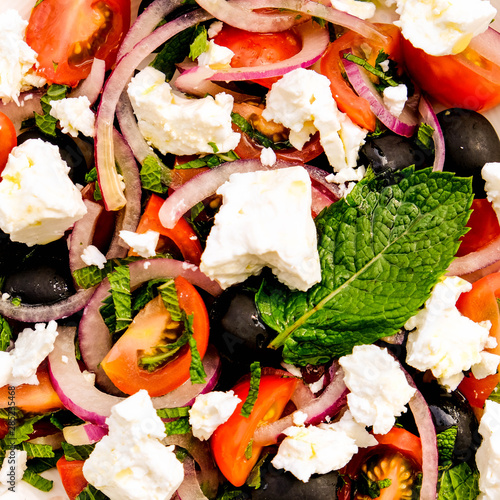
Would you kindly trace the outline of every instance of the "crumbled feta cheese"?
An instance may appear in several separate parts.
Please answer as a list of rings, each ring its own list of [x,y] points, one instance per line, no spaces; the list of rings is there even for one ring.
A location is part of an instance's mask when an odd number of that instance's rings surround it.
[[[139,234],[131,231],[121,230],[119,234],[121,239],[143,258],[148,258],[156,256],[156,249],[159,239],[159,233],[155,231],[149,230],[145,233]]]
[[[345,383],[350,391],[347,397],[348,406],[354,418],[358,423],[368,426],[372,426],[375,434],[385,434],[392,428],[395,422],[395,417],[399,416],[406,411],[406,405],[416,391],[410,386],[399,364],[386,350],[373,345],[360,345],[354,347],[352,354],[341,357],[339,362],[343,369]]]
[[[389,86],[383,90],[383,101],[385,105],[393,116],[398,117],[400,116],[403,110],[407,100],[407,88],[405,84],[400,84],[396,86]]]
[[[292,421],[295,427],[296,426],[303,426],[308,418],[308,414],[299,410],[296,410],[292,415]]]
[[[485,183],[485,190],[488,201],[490,202],[497,216],[497,218],[500,222],[500,162],[489,162],[484,165],[481,171],[481,175]]]
[[[218,93],[215,98],[208,96],[202,99],[187,98],[183,95],[174,91],[165,80],[165,75],[152,67],[147,67],[136,75],[131,81],[128,87],[128,94],[131,100],[141,133],[149,144],[155,147],[163,154],[170,153],[180,155],[188,155],[214,152],[214,144],[220,154],[233,149],[238,145],[241,135],[232,131],[231,116],[233,101],[233,97],[225,93]]]
[[[260,155],[260,159],[261,163],[265,166],[273,166],[276,162],[277,158],[275,153],[273,149],[271,148],[263,148]]]
[[[69,360],[69,358],[67,356],[63,355],[61,357],[61,362],[65,364],[68,364]]]
[[[216,191],[223,196],[223,203],[215,218],[215,222],[207,240],[206,248],[202,255],[200,268],[208,276],[218,281],[223,288],[242,281],[252,275],[258,274],[264,266],[269,266],[279,279],[292,289],[306,290],[322,279],[317,246],[316,229],[311,214],[311,180],[304,167],[292,167],[283,169],[232,174],[228,181]]]
[[[224,392],[218,391],[214,391],[197,396],[193,405],[189,411],[189,423],[191,424],[193,436],[201,440],[208,440],[219,425],[227,421],[233,413],[241,400],[233,391]]]
[[[10,155],[6,166],[1,175],[0,190],[0,228],[10,235],[11,240],[24,243],[29,246],[48,243],[62,237],[67,229],[84,216],[87,210],[80,193],[68,176],[70,169],[61,158],[58,147],[39,139],[30,139],[13,149]]]
[[[88,245],[83,251],[81,257],[82,261],[88,266],[94,265],[98,267],[99,269],[103,269],[105,264],[107,261],[106,257],[102,253],[98,248],[93,245]]]
[[[403,36],[415,46],[434,56],[440,56],[459,53],[465,49],[473,37],[485,31],[496,15],[496,9],[486,0],[397,0],[397,7],[396,11],[401,17],[393,23],[401,28]]]
[[[22,91],[25,91],[34,86],[39,87],[44,85],[46,81],[34,73],[33,68],[37,63],[37,54],[24,40],[24,35],[28,22],[23,19],[15,9],[10,9],[0,15],[0,98],[5,104],[13,100],[19,105],[19,96]]]
[[[94,486],[108,496],[112,500],[167,500],[172,497],[184,479],[184,470],[180,461],[175,457],[174,446],[166,447],[159,441],[165,437],[165,428],[163,422],[157,415],[150,398],[144,389],[111,408],[111,416],[105,420],[110,432],[98,442],[83,467],[84,477]]]
[[[10,491],[15,491],[17,483],[21,481],[23,475],[27,468],[27,453],[26,451],[13,448],[10,448],[5,451],[5,455],[0,472],[0,497],[2,497]]]
[[[480,354],[481,361],[472,365],[471,367],[471,371],[475,378],[479,380],[496,373],[500,362],[500,356],[490,353],[486,351],[482,351]]]
[[[380,66],[383,71],[386,72],[389,70],[390,61],[387,59],[379,63]]]
[[[325,387],[325,377],[323,374],[316,382],[308,384],[308,386],[313,394],[315,394]]]
[[[234,56],[234,52],[230,49],[226,47],[218,45],[211,39],[208,44],[208,49],[200,55],[197,59],[199,66],[207,66],[213,69],[219,69],[226,68],[230,67],[230,63],[233,56]]]
[[[371,2],[363,0],[331,0],[331,5],[336,9],[343,12],[346,12],[351,15],[357,17],[361,19],[367,19],[371,18],[375,14],[376,8],[375,4]]]
[[[74,98],[66,98],[59,100],[50,101],[51,109],[49,114],[58,120],[64,134],[69,134],[73,137],[77,137],[79,132],[86,136],[90,137],[94,137],[94,130],[95,116],[90,107],[90,102],[87,96],[82,96]]]
[[[12,350],[8,352],[2,351],[0,357],[2,368],[0,371],[0,386],[9,385],[16,386],[24,384],[38,385],[39,383],[36,372],[40,364],[48,355],[53,349],[55,340],[58,334],[56,321],[50,321],[48,324],[38,323],[34,325],[34,329],[26,328],[20,332]]]
[[[95,373],[85,370],[82,372],[83,378],[89,385],[90,385],[94,386],[96,377]]]
[[[497,500],[500,496],[500,404],[490,400],[486,400],[483,415],[480,421],[478,430],[482,437],[482,441],[476,453],[476,463],[480,474],[479,479],[479,488],[481,493],[478,498],[480,500]]]
[[[208,29],[208,38],[213,38],[221,31],[223,27],[223,23],[220,21],[214,21],[216,22],[212,22]]]
[[[326,428],[330,427],[343,432],[352,439],[359,448],[363,448],[373,446],[378,444],[378,442],[374,436],[367,431],[365,426],[357,422],[353,417],[352,412],[347,409],[340,420],[331,424],[320,424],[319,427]]]
[[[355,167],[359,149],[363,145],[367,132],[353,123],[348,116],[339,111],[330,90],[330,81],[326,77],[311,70],[299,68],[284,75],[278,82],[274,83],[266,99],[266,107],[262,114],[263,118],[281,124],[290,129],[289,140],[294,147],[300,150],[309,139],[310,135],[319,130],[321,144],[335,172],[339,172],[343,169]]]
[[[476,323],[465,316],[461,315],[455,305],[460,294],[468,291],[473,287],[470,283],[458,277],[446,277],[435,286],[430,297],[425,304],[425,308],[421,310],[405,324],[406,330],[413,330],[408,335],[406,363],[422,371],[430,370],[440,383],[450,390],[454,390],[463,378],[463,371],[469,370],[473,365],[483,362],[481,354],[488,340],[491,324],[488,322]],[[497,355],[497,366],[500,359]],[[482,363],[482,368],[488,368]]]

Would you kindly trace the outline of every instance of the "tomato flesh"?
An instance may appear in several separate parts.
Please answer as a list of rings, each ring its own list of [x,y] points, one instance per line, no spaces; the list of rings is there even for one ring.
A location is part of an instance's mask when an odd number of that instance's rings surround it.
[[[75,500],[82,491],[87,486],[88,482],[83,475],[83,466],[85,461],[81,460],[75,460],[69,461],[63,456],[57,461],[56,466],[60,476],[62,484],[70,500]]]
[[[139,313],[129,327],[113,346],[101,363],[103,369],[114,384],[126,394],[133,394],[141,389],[146,389],[151,397],[163,395],[173,390],[189,379],[190,375],[189,371],[191,360],[191,354],[187,345],[181,348],[177,356],[167,363],[151,372],[139,365],[139,359],[142,355],[151,353],[155,347],[165,343],[165,339],[178,334],[179,325],[172,321],[170,315],[166,309],[160,296],[150,302]],[[181,277],[177,277],[175,281],[180,309],[185,311],[188,316],[193,315],[193,337],[197,343],[197,348],[201,357],[205,354],[208,344],[209,327],[208,316],[203,300],[197,291],[188,281]]]
[[[88,76],[94,58],[106,60],[107,69],[111,67],[115,60],[117,51],[125,33],[130,26],[130,0],[44,0],[33,7],[26,33],[26,42],[37,52],[39,65],[36,72],[49,82],[74,86],[81,80]]]
[[[13,123],[4,113],[0,112],[0,174],[6,166],[8,159],[9,155],[14,147],[17,145],[17,137],[15,127]]]
[[[235,395],[239,397],[241,401],[229,419],[217,428],[211,438],[211,445],[213,454],[218,467],[229,482],[238,487],[244,484],[253,467],[259,459],[262,446],[252,445],[250,455],[247,450],[257,427],[278,420],[296,388],[297,379],[289,377],[285,379],[279,375],[263,374],[260,380],[258,397],[248,418],[241,415],[241,409],[249,392],[250,380],[244,380],[238,383],[233,389]]]

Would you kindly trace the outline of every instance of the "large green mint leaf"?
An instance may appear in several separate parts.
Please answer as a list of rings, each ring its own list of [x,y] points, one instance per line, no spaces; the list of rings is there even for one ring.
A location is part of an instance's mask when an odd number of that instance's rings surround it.
[[[477,498],[480,492],[478,484],[479,478],[479,474],[476,470],[472,470],[468,464],[464,462],[453,468],[445,470],[442,475],[440,481],[438,497],[438,500],[473,500]]]
[[[472,198],[470,179],[459,178],[450,173],[434,172],[429,169],[414,172],[414,168],[406,168],[391,183],[387,179],[368,176],[358,184],[348,197],[333,204],[316,218],[319,252],[322,270],[322,281],[306,292],[292,291],[276,281],[266,280],[257,295],[257,305],[264,321],[279,333],[270,346],[276,348],[283,346],[283,357],[288,362],[300,365],[323,363],[351,352],[355,345],[372,343],[382,337],[395,334],[411,316],[415,314],[429,296],[432,288],[443,274],[453,259],[459,245],[458,240],[466,232],[464,227],[469,217]]]

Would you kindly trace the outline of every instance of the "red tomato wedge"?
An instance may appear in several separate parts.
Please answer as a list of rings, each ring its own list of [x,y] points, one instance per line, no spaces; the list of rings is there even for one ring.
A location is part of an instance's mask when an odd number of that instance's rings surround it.
[[[62,484],[70,500],[75,500],[82,491],[87,486],[88,482],[83,475],[83,466],[86,461],[80,460],[75,460],[69,461],[63,456],[57,461],[56,466],[60,476]]]
[[[347,32],[331,43],[320,61],[320,72],[328,77],[331,83],[331,90],[339,109],[348,115],[355,124],[370,131],[374,131],[376,126],[376,118],[367,100],[358,96],[344,78],[344,71],[341,52],[346,49],[350,49],[356,53],[360,52],[360,46],[368,46],[372,49],[367,61],[373,64],[380,50],[388,54],[392,60],[399,63],[401,59],[401,37],[399,29],[393,25],[377,25],[378,29],[387,36],[387,43],[383,44],[362,37],[358,34],[351,31]]]
[[[161,223],[158,216],[159,211],[164,201],[159,195],[152,194],[140,219],[136,232],[141,234],[151,230],[155,231],[166,237],[174,243],[180,251],[185,260],[194,264],[199,265],[201,260],[202,250],[200,242],[196,233],[189,223],[184,218],[180,218],[176,225],[171,229],[165,228]],[[137,255],[132,251],[129,255]]]
[[[406,39],[402,38],[402,44],[406,68],[412,79],[425,91],[432,97],[447,107],[458,107],[481,111],[490,109],[500,103],[500,67],[491,62],[473,50],[468,47],[458,55],[433,56],[415,47]]]
[[[235,54],[231,61],[231,66],[235,68],[244,67],[254,67],[268,64],[288,59],[301,51],[301,40],[293,30],[271,33],[249,32],[228,25],[224,25],[222,29],[214,38],[214,42],[218,45],[224,46],[232,50]],[[268,88],[282,77],[276,77],[256,80],[253,81]]]
[[[16,130],[14,125],[12,121],[5,114],[0,112],[0,175],[5,167],[8,160],[8,157],[13,148],[17,145],[17,139]]]
[[[94,58],[105,60],[108,69],[113,65],[119,45],[130,26],[130,0],[44,0],[33,7],[26,33],[26,42],[37,52],[39,65],[37,72],[51,83],[63,84],[74,86],[81,80],[88,76]]]
[[[223,424],[217,428],[211,438],[211,446],[216,463],[227,480],[235,486],[242,486],[259,458],[262,446],[252,446],[250,455],[248,455],[248,449],[255,431],[258,426],[278,420],[296,388],[297,378],[284,378],[278,375],[266,374],[260,378],[259,392],[257,399],[249,417],[242,416],[240,412],[249,392],[250,384],[250,379],[242,380],[232,390],[241,400],[231,417]]]
[[[151,372],[139,365],[139,360],[142,356],[153,352],[155,347],[166,343],[167,339],[174,340],[177,335],[181,333],[179,323],[172,321],[171,317],[164,305],[162,299],[158,296],[147,304],[138,314],[130,326],[113,346],[101,363],[102,368],[115,385],[126,394],[134,394],[141,389],[146,389],[151,397],[165,394],[176,388],[189,379],[190,375],[191,352],[187,345],[183,346],[174,358]],[[188,316],[193,315],[193,337],[196,341],[199,353],[202,359],[208,346],[209,328],[208,314],[202,298],[193,286],[185,279],[181,277],[176,277],[175,282],[180,309],[185,311]]]

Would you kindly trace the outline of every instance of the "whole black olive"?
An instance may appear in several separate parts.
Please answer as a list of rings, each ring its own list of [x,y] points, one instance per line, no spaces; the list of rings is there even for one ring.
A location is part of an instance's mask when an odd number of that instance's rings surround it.
[[[49,136],[42,133],[37,129],[31,129],[24,132],[18,136],[18,146],[29,139],[41,139],[58,147],[62,158],[70,168],[69,176],[74,183],[79,183],[85,186],[85,175],[87,171],[87,163],[83,154],[80,148],[72,138],[58,130],[57,129],[55,137]]]
[[[14,242],[10,239],[9,235],[0,230],[0,276],[4,276],[10,273],[18,267],[33,250],[33,249],[22,243]]]
[[[371,138],[367,138],[366,143],[360,148],[359,155],[358,164],[366,166],[371,166],[375,173],[395,171],[414,165],[417,170],[433,164],[433,155],[419,148],[412,139],[389,133],[385,135]]]
[[[258,489],[252,490],[251,495],[252,500],[277,500],[283,498],[287,500],[335,500],[337,496],[336,492],[338,476],[336,471],[320,475],[313,475],[306,484],[299,480],[289,472],[274,468],[270,462],[261,467],[261,485]]]
[[[479,198],[485,198],[484,182],[481,176],[481,170],[486,162],[500,162],[500,141],[495,130],[489,121],[482,115],[474,111],[460,108],[452,108],[441,112],[437,115],[445,141],[445,159],[444,170],[454,172],[460,176],[467,177],[472,176],[474,194]]]

